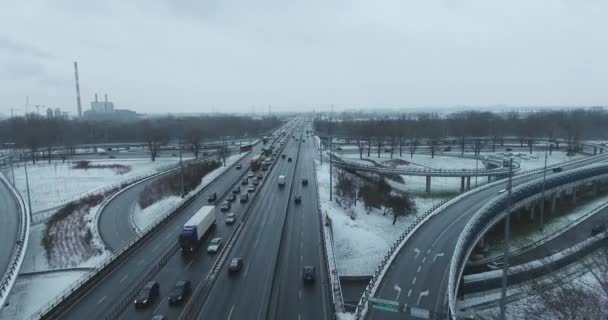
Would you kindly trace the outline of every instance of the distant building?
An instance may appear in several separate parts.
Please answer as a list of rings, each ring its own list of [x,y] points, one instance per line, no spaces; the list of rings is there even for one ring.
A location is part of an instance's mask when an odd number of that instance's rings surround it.
[[[140,116],[135,112],[130,110],[122,109],[115,109],[113,102],[109,101],[106,94],[103,101],[98,101],[98,97],[95,93],[95,101],[91,102],[91,109],[84,112],[84,118],[89,120],[106,121],[130,121],[137,120]]]
[[[47,108],[46,112],[47,118],[52,118],[54,115],[53,109],[49,108]]]
[[[57,118],[61,118],[62,116],[62,114],[60,108],[55,108],[54,112],[54,116]]]

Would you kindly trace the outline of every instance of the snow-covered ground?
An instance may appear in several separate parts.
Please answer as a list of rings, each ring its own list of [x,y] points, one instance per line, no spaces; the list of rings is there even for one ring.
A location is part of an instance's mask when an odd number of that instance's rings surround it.
[[[123,174],[114,169],[100,169],[96,168],[86,169],[72,169],[76,162],[51,161],[51,165],[43,161],[34,165],[28,164],[27,166],[33,212],[55,207],[66,203],[83,195],[138,176],[152,173],[161,167],[178,163],[179,158],[163,158],[153,162],[148,159],[113,159],[91,160],[91,165],[106,165],[117,164],[131,167],[130,171]],[[14,167],[15,181],[19,191],[27,199],[27,191],[24,166]],[[12,179],[10,168],[4,168],[7,178]]]
[[[373,209],[368,215],[361,201],[353,210],[356,216],[354,220],[335,202],[329,202],[329,166],[324,162],[322,166],[319,161],[315,160],[319,190],[320,201],[322,211],[328,214],[332,220],[334,239],[334,249],[340,275],[368,275],[373,273],[392,244],[397,240],[400,235],[415,219],[414,215],[409,215],[405,217],[400,217],[395,225],[392,224],[394,216],[390,215],[383,216],[382,210]],[[418,214],[422,214],[435,203],[439,202],[442,198],[415,198]]]
[[[137,230],[143,230],[169,211],[169,210],[177,205],[182,199],[180,196],[171,196],[165,198],[142,210],[138,204],[135,205],[132,213],[132,222]],[[239,155],[234,155],[226,158],[226,166],[222,166],[212,171],[202,178],[201,184],[188,194],[195,193],[202,189],[233,164],[244,157],[248,153],[244,153]]]
[[[88,271],[67,271],[54,273],[18,277],[7,300],[7,304],[0,311],[0,319],[4,320],[21,319],[25,319],[30,317],[42,307],[68,287]]]
[[[541,240],[570,227],[574,223],[582,217],[608,202],[608,195],[589,201],[583,205],[578,206],[570,212],[564,213],[558,217],[552,218],[550,215],[545,218],[547,222],[542,232],[534,228],[534,232],[526,233],[517,233],[515,228],[511,238],[510,246],[513,251]],[[492,243],[488,243],[490,248],[487,254],[488,256],[492,256],[502,254],[503,250],[504,240],[501,236],[499,241]]]

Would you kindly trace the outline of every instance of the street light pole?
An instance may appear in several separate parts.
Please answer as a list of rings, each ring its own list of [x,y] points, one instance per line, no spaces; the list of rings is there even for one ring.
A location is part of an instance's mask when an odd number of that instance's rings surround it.
[[[501,293],[500,306],[500,320],[505,320],[506,312],[506,295],[507,283],[508,261],[510,245],[510,215],[512,192],[512,164],[513,162],[511,157],[509,168],[508,193],[507,198],[507,214],[505,218],[505,240],[503,258],[503,268]]]
[[[28,206],[30,214],[30,222],[32,219],[32,213],[31,200],[29,184],[29,181],[27,167],[27,162],[28,161],[24,162],[24,166],[26,181],[26,186],[28,201]]]
[[[13,186],[15,186],[15,180],[14,169],[13,162],[13,158],[12,155],[9,159],[10,164],[11,168],[12,182]]]
[[[179,140],[179,153],[180,161],[179,159],[180,165],[180,173],[181,193],[181,197],[183,198],[185,197],[184,180],[184,174],[182,156],[182,140],[181,135],[180,133]]]

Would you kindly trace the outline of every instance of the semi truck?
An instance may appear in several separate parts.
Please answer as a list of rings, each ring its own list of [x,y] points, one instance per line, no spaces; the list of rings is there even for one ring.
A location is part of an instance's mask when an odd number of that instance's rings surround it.
[[[253,171],[257,171],[260,167],[264,159],[264,156],[262,155],[257,155],[253,157],[250,162],[251,170]]]
[[[195,252],[199,246],[204,236],[215,224],[216,219],[215,216],[215,206],[202,206],[184,225],[181,233],[179,236],[179,243],[180,251],[185,255]]]

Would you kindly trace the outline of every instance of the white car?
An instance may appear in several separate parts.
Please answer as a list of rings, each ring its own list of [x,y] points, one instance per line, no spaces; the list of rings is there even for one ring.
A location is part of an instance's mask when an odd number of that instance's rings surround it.
[[[210,242],[208,247],[207,250],[208,253],[216,253],[218,252],[221,245],[221,243],[222,239],[218,237],[219,238],[213,238]]]

